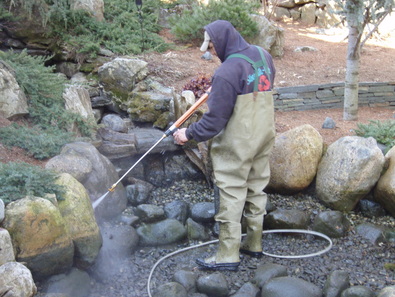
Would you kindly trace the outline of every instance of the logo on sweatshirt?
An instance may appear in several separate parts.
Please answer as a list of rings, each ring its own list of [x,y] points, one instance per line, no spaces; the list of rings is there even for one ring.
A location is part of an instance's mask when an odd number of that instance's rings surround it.
[[[258,81],[259,79],[258,86],[258,91],[267,91],[271,89],[271,84],[269,79],[264,70],[265,69],[259,68],[258,71],[258,77],[259,75]],[[255,82],[256,77],[255,73],[250,75],[249,75],[247,79],[247,84],[250,85],[250,84]]]

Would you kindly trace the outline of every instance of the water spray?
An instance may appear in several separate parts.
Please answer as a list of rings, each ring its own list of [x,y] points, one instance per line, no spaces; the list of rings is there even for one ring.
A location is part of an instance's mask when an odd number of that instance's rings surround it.
[[[141,160],[145,158],[145,156],[149,154],[163,139],[173,134],[185,121],[189,119],[192,114],[201,106],[207,101],[211,87],[206,91],[206,93],[201,96],[198,101],[197,101],[177,120],[163,135],[148,151],[137,160],[134,165],[130,167],[124,175],[120,178],[109,188],[107,192],[95,201],[94,201],[92,205],[94,209],[102,202],[109,193],[114,191],[116,187],[129,173]]]

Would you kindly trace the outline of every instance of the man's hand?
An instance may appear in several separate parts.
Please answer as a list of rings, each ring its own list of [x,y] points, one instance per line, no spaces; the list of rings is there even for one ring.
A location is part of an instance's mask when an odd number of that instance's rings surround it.
[[[184,145],[188,140],[188,138],[186,136],[186,128],[181,128],[183,129],[180,129],[175,132],[174,132],[173,136],[177,144],[182,145]]]

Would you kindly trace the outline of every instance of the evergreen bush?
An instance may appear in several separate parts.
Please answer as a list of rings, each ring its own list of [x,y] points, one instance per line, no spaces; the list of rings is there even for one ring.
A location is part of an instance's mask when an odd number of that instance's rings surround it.
[[[59,154],[62,146],[70,142],[74,139],[71,133],[64,132],[58,129],[42,129],[36,126],[32,128],[30,128],[23,126],[19,126],[14,123],[11,125],[0,129],[0,137],[3,144],[9,147],[17,146],[26,150],[30,155],[39,160],[43,160]]]
[[[96,57],[102,46],[110,50],[116,54],[126,55],[127,54],[139,54],[143,51],[149,50],[164,51],[168,49],[169,45],[157,34],[161,28],[158,24],[159,12],[159,8],[166,5],[160,1],[152,0],[144,0],[140,12],[137,8],[133,1],[125,0],[104,0],[104,21],[99,21],[92,17],[87,11],[81,10],[71,10],[69,0],[13,0],[14,5],[20,7],[25,10],[31,15],[34,9],[39,9],[43,26],[46,26],[49,32],[49,37],[56,40],[66,48],[68,48],[77,53],[77,58],[79,62],[83,62],[87,59]]]
[[[63,196],[65,192],[64,186],[56,184],[57,174],[51,171],[43,169],[43,168],[25,163],[17,163],[12,162],[8,163],[0,163],[0,184],[2,185],[0,189],[0,199],[2,199],[6,205],[11,202],[28,196],[33,196],[45,198],[46,194],[55,194],[58,200],[64,200]]]
[[[54,73],[54,67],[44,65],[50,57],[29,56],[25,50],[20,53],[8,52],[4,52],[0,51],[0,59],[13,70],[18,83],[28,97],[29,115],[31,122],[36,128],[30,129],[27,127],[14,125],[10,127],[0,128],[0,136],[4,144],[11,146],[18,146],[28,150],[35,158],[42,159],[48,158],[56,155],[64,144],[73,140],[73,135],[69,132],[76,123],[80,132],[85,136],[89,137],[95,128],[95,124],[84,120],[81,115],[65,110],[63,95],[64,88],[67,81],[65,77],[58,74]]]
[[[365,137],[366,138],[371,137],[375,138],[377,142],[386,146],[387,148],[386,153],[390,149],[395,145],[395,120],[389,120],[382,122],[378,120],[370,120],[368,124],[357,123],[358,128],[354,131],[357,136]]]
[[[258,33],[258,28],[256,23],[250,16],[250,14],[255,13],[258,7],[260,7],[259,2],[239,0],[223,0],[219,1],[215,0],[209,0],[208,5],[201,4],[197,2],[190,4],[188,9],[183,10],[181,14],[170,18],[171,30],[174,35],[181,41],[188,41],[196,39],[200,41],[203,37],[203,27],[208,24],[216,20],[227,20],[238,30],[243,37],[251,37]]]

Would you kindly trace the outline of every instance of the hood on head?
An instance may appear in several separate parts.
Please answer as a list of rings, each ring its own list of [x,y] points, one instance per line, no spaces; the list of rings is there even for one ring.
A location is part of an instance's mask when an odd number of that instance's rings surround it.
[[[230,22],[223,20],[217,20],[204,27],[209,36],[211,41],[212,41],[218,57],[223,63],[229,55],[239,52],[249,47],[249,45],[240,34],[233,26]]]

